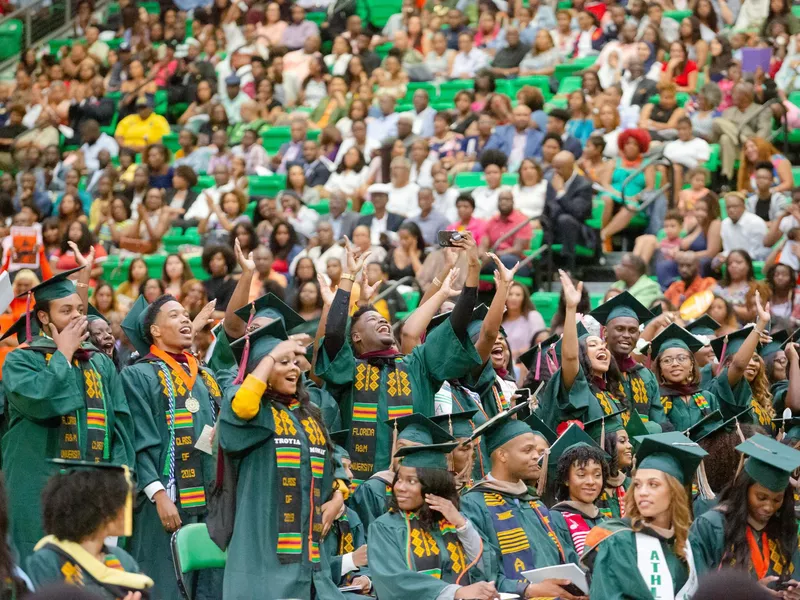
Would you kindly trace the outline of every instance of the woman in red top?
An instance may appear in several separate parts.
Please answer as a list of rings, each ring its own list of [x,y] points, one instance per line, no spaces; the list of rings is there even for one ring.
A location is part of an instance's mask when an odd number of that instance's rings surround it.
[[[54,269],[59,272],[75,268],[79,266],[75,258],[75,254],[69,246],[70,241],[76,244],[79,251],[84,258],[88,257],[91,249],[94,247],[95,253],[95,258],[107,257],[107,253],[101,243],[96,243],[86,223],[79,221],[74,221],[69,227],[62,241],[61,249],[56,253]],[[102,264],[96,264],[92,266],[90,286],[94,287],[95,283],[94,279],[102,276],[103,271]]]
[[[693,95],[696,91],[698,76],[698,69],[696,63],[688,59],[686,48],[682,41],[675,41],[670,46],[670,51],[669,60],[662,67],[661,83],[673,83],[678,86],[678,92],[687,92]]]

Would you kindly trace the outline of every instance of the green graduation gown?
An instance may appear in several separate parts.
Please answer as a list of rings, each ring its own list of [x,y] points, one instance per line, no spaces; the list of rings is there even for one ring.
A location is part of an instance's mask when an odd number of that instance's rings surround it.
[[[382,471],[375,474],[355,489],[348,502],[351,507],[358,515],[360,520],[366,533],[369,529],[370,525],[382,515],[387,512],[391,495],[391,488],[394,477],[394,473],[390,471]]]
[[[662,386],[661,390],[662,394],[661,401],[668,420],[672,423],[676,431],[684,431],[698,422],[707,414],[720,408],[719,400],[713,392],[701,389],[686,401],[676,392]]]
[[[622,517],[622,508],[624,504],[624,496],[631,483],[630,477],[624,476],[621,485],[615,487],[611,486],[605,487],[596,503],[602,514],[605,519],[618,519]]]
[[[495,581],[498,591],[517,594],[527,583],[521,575],[517,577],[509,577],[504,569],[503,555],[493,521],[492,513],[487,503],[497,506],[500,501],[511,513],[517,521],[518,526],[523,530],[533,555],[533,568],[539,568],[572,562],[577,564],[578,556],[574,550],[567,526],[561,514],[549,512],[542,502],[528,492],[516,495],[494,487],[491,481],[480,481],[463,495],[461,501],[461,511],[475,526],[484,542],[484,560],[485,570]]]
[[[465,567],[471,563],[459,541],[454,550],[437,527],[428,532],[430,539],[418,543],[409,541],[409,529],[402,512],[392,511],[383,515],[370,526],[368,533],[368,558],[374,589],[380,600],[435,600],[443,590],[457,582],[462,586],[485,580],[480,569],[480,562],[464,573]],[[435,568],[442,569],[440,578],[417,570],[415,556],[420,557],[429,547],[431,537],[437,547],[432,553],[438,555],[439,559]]]
[[[709,384],[707,389],[716,395],[723,409],[723,414],[731,413],[736,414],[745,409],[748,405],[752,407],[752,422],[760,425],[771,435],[775,434],[770,414],[754,398],[750,385],[743,376],[735,386],[731,387],[728,381],[728,369],[724,368]]]
[[[718,498],[710,499],[703,497],[703,495],[698,493],[692,503],[693,515],[695,520],[708,511],[712,510],[718,503]]]
[[[786,407],[785,402],[788,391],[789,382],[787,378],[786,380],[777,381],[771,385],[770,391],[772,395],[772,402],[776,417],[779,418],[782,416],[783,412]]]
[[[715,508],[704,513],[692,523],[689,533],[689,541],[692,547],[695,562],[699,574],[717,570],[723,561],[723,556],[725,552],[725,530],[726,516],[722,510]],[[769,554],[769,565],[765,576],[789,576],[796,579],[794,574],[800,566],[800,552],[796,546],[789,561],[780,558],[778,541],[768,538]],[[755,572],[752,561],[748,560],[746,571],[756,581],[760,578]],[[751,530],[760,549],[762,545],[761,532]],[[725,559],[724,567],[734,566],[730,558]]]
[[[45,459],[59,457],[59,433],[62,419],[74,413],[77,417],[80,458],[88,458],[87,388],[83,371],[69,363],[50,338],[42,336],[34,338],[29,348],[21,347],[7,354],[3,367],[3,380],[7,405],[8,430],[2,440],[3,469],[7,485],[12,540],[23,561],[31,554],[35,545],[42,537],[40,495],[48,478],[58,470]],[[133,445],[133,424],[127,401],[114,362],[86,342],[81,349],[91,352],[87,365],[99,376],[106,408],[105,423],[110,447],[108,461],[133,467],[135,460]]]
[[[470,389],[469,384],[461,380],[452,380],[444,383],[437,396],[441,395],[447,389],[451,395],[452,401],[452,412],[464,412],[472,410],[478,411],[471,420],[474,429],[483,424],[498,411],[491,408],[496,406],[493,401],[488,407],[484,407],[481,395],[477,392]],[[472,476],[475,481],[482,479],[490,469],[490,458],[487,451],[485,439],[480,437],[480,452],[476,452]],[[481,372],[481,378],[489,377],[485,368]],[[492,378],[494,373],[492,368]]]
[[[315,371],[326,383],[326,388],[337,401],[341,410],[343,427],[351,432],[347,445],[347,449],[353,462],[351,467],[356,479],[366,480],[375,472],[388,469],[391,463],[392,429],[384,423],[391,417],[417,412],[426,415],[434,415],[434,396],[444,380],[464,377],[472,368],[480,364],[480,358],[468,337],[463,341],[458,339],[449,320],[432,331],[423,344],[418,345],[411,353],[401,357],[408,379],[389,360],[381,359],[376,363],[379,373],[374,380],[367,381],[360,369],[364,367],[364,363],[356,360],[351,346],[346,343],[334,357],[328,357],[323,340],[320,344]],[[370,422],[375,424],[374,453],[359,471],[357,458],[358,454],[353,447],[353,429],[367,429]],[[357,385],[376,392],[373,396],[377,402],[377,414],[358,421],[358,411],[354,409]],[[405,406],[397,406],[398,413],[389,414],[391,404],[390,391],[398,390],[396,397]],[[399,386],[389,380],[400,376]]]
[[[603,523],[593,529],[586,540],[586,549],[582,561],[591,574],[590,597],[606,600],[653,600],[653,594],[637,568],[637,551],[636,538],[628,519],[614,519]],[[670,539],[661,538],[655,531],[645,527],[641,532],[655,537],[659,540],[666,564],[672,578],[673,587],[676,594],[688,580],[689,572],[687,564],[674,553],[674,537]]]
[[[65,562],[61,555],[52,549],[45,547],[35,552],[27,559],[25,572],[29,577],[37,590],[48,585],[62,583],[72,584],[81,587],[105,600],[118,600],[116,595],[83,573],[80,567],[76,563]],[[139,566],[133,557],[124,550],[117,547],[105,547],[106,556],[104,562],[108,567],[119,569],[129,573],[141,573]],[[71,564],[76,570],[76,574],[70,576],[62,571],[62,567],[67,567]]]
[[[621,379],[621,391],[629,406],[635,407],[644,420],[651,420],[657,423],[664,423],[666,419],[659,394],[659,386],[654,373],[643,365],[637,363],[627,371],[620,369]]]
[[[577,420],[585,422],[597,419],[620,410],[624,407],[611,395],[597,388],[587,380],[582,368],[579,368],[578,373],[571,387],[567,389],[564,384],[562,377],[562,370],[558,369],[553,375],[547,384],[537,410],[537,414],[551,429],[556,430],[561,423],[570,420]]]
[[[311,598],[313,584],[317,600],[335,600],[343,598],[332,580],[328,554],[320,551],[320,561],[315,563],[309,558],[309,542],[312,517],[310,501],[303,501],[300,511],[301,553],[295,562],[281,562],[277,554],[279,526],[279,496],[281,488],[275,442],[276,426],[272,411],[273,403],[264,397],[258,415],[248,421],[241,419],[233,412],[232,401],[240,386],[232,386],[225,391],[217,432],[220,446],[234,461],[238,475],[234,529],[228,548],[223,589],[224,600]],[[273,404],[284,420],[289,420],[302,441],[299,472],[299,486],[303,498],[311,498],[313,480],[308,437],[297,413],[281,405]],[[330,450],[325,457],[321,482],[322,502],[328,499],[333,485],[334,461]]]
[[[149,500],[144,492],[146,487],[158,481],[167,489],[170,474],[165,472],[165,466],[169,461],[171,430],[167,421],[169,403],[167,394],[155,365],[165,364],[150,355],[122,370],[122,382],[134,417],[137,481],[137,496],[135,506],[133,535],[130,540],[129,550],[141,567],[155,582],[153,597],[168,600],[179,596],[170,544],[171,534],[164,529],[154,503]],[[190,395],[199,401],[200,411],[191,415],[195,441],[199,438],[205,426],[214,427],[221,393],[216,382],[208,370],[201,366],[205,373],[198,372]],[[207,491],[215,477],[216,459],[210,455],[194,449],[201,462],[203,483]],[[204,522],[208,507],[188,513],[177,499],[176,502],[182,524]],[[181,451],[182,430],[179,426],[174,430],[177,443],[176,450]],[[173,388],[178,394],[177,377],[173,375]],[[176,458],[176,472],[180,463]]]
[[[350,508],[345,508],[344,513],[336,519],[328,533],[322,542],[322,550],[329,558],[332,580],[338,586],[348,585],[357,576],[369,576],[369,569],[365,567],[349,573],[343,576],[341,572],[343,555],[354,551],[366,543],[366,532],[357,514]]]

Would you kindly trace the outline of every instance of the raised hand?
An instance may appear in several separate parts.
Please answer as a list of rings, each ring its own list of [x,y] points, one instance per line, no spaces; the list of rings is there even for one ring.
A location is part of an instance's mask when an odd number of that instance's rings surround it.
[[[452,243],[454,248],[458,249],[459,252],[465,252],[470,263],[480,262],[477,244],[471,232],[467,231],[462,231],[462,240],[454,241]]]
[[[90,269],[92,264],[93,266],[95,254],[95,249],[92,245],[87,257],[84,257],[79,250],[77,246],[73,241],[70,240],[67,242],[74,255],[76,263],[81,267],[86,267],[88,264]]]
[[[762,326],[766,326],[769,322],[771,318],[770,310],[770,306],[769,302],[762,306],[760,293],[757,290],[755,293],[755,301],[758,320],[762,325]]]
[[[444,261],[445,265],[448,269],[452,269],[455,265],[458,260],[459,253],[457,249],[452,247],[445,247],[444,250]]]
[[[353,247],[348,237],[344,236],[346,255],[346,266],[348,274],[355,274],[362,268],[367,257],[371,254],[371,250],[363,251],[363,252],[358,248]]]
[[[425,501],[431,509],[437,511],[442,514],[445,519],[458,528],[463,527],[466,523],[465,518],[460,514],[458,510],[450,500],[433,494],[425,494]]]
[[[563,270],[559,269],[559,276],[567,308],[577,308],[582,297],[583,286],[583,282],[578,282],[577,287],[573,284],[569,275]]]
[[[49,323],[47,328],[59,351],[71,362],[74,353],[89,336],[88,329],[88,322],[85,316],[81,316],[80,318],[70,321],[60,333],[53,323]]]
[[[798,360],[797,344],[792,342],[786,345],[785,349],[785,353],[790,364],[797,360]]]
[[[207,325],[213,322],[212,315],[216,306],[216,298],[207,303],[198,313],[192,323],[192,328],[195,335]]]
[[[496,254],[489,252],[487,254],[494,262],[497,268],[498,276],[499,281],[506,284],[510,284],[513,280],[514,276],[519,268],[519,261],[512,269],[508,269],[502,262]]]
[[[324,306],[330,307],[334,298],[336,290],[338,290],[338,286],[332,291],[324,276],[318,273],[317,278]]]
[[[383,279],[377,280],[375,284],[371,286],[369,285],[366,273],[366,269],[362,269],[362,272],[360,284],[360,299],[369,303],[378,291]]]
[[[255,269],[255,263],[253,257],[253,253],[251,252],[245,257],[240,245],[238,238],[236,238],[234,245],[235,255],[238,263],[243,272],[248,273],[252,273]]]
[[[460,273],[460,268],[452,268],[449,272],[447,276],[442,283],[439,291],[445,294],[446,297],[456,296],[460,294],[461,290],[454,290],[453,287]]]

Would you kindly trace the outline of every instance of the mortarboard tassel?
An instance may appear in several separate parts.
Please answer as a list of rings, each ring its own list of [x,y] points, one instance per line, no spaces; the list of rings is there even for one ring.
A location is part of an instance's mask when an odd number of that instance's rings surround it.
[[[735,420],[737,436],[739,437],[740,443],[744,443],[746,440],[745,436],[742,431],[738,419]]]
[[[647,368],[648,370],[652,370],[652,342],[648,345],[647,360]]]
[[[31,291],[27,292],[26,309],[26,342],[29,344],[32,340],[31,321],[31,317],[32,299],[33,295]]]
[[[740,454],[739,462],[736,471],[734,478],[734,481],[736,481],[742,471],[744,464],[745,456],[744,454]],[[737,424],[737,429],[738,427],[738,422]]]
[[[553,344],[547,349],[546,354],[548,368],[551,376],[557,371],[559,367],[557,355],[555,349],[555,345]]]
[[[250,345],[250,334],[249,329],[255,315],[255,304],[251,302],[250,315],[246,325],[245,338],[245,343],[237,375],[233,383],[235,385],[239,385],[243,382],[247,364],[249,359]]]
[[[122,465],[126,482],[128,486],[124,508],[124,530],[123,534],[126,538],[132,536],[133,530],[133,483],[130,470],[126,465]]]
[[[397,440],[398,436],[397,423],[396,418],[394,421],[392,435],[392,446],[391,459],[390,464],[393,464],[395,454],[397,450]]]
[[[541,343],[537,346],[538,348],[534,377],[535,380],[539,380],[540,376],[540,371],[542,355],[542,350]]]
[[[702,496],[707,500],[714,500],[715,495],[708,481],[704,463],[702,460],[697,471],[697,481],[699,490]]]
[[[728,340],[727,334],[724,339],[721,354],[716,373],[716,376],[720,374],[723,368],[724,361],[725,363]],[[737,426],[738,428],[738,421]],[[741,440],[744,441],[744,439]]]
[[[546,448],[543,455],[539,478],[537,482],[537,494],[540,498],[544,492],[546,484],[549,460],[550,448]]]

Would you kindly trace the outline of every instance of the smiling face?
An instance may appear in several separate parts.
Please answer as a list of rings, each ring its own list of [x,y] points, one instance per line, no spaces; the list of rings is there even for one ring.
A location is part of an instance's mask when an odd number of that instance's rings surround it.
[[[603,468],[601,464],[593,460],[589,460],[585,464],[581,465],[577,461],[570,466],[567,484],[570,499],[592,505],[602,492],[603,486]]]
[[[779,511],[783,504],[785,493],[784,491],[774,492],[758,483],[754,483],[749,487],[747,496],[748,508],[748,516],[760,526],[766,526],[770,519]]]
[[[352,325],[351,338],[355,346],[359,349],[361,353],[376,350],[389,349],[394,343],[394,339],[390,323],[377,311],[367,311]]]
[[[422,507],[424,500],[422,494],[422,485],[417,476],[416,468],[399,466],[393,489],[393,493],[398,506],[401,510],[408,511],[415,511]]]
[[[616,432],[617,440],[616,446],[617,448],[617,463],[620,470],[625,469],[631,466],[633,462],[633,447],[627,432],[623,430]]]
[[[112,356],[114,348],[115,341],[112,330],[111,325],[103,319],[95,319],[89,323],[88,330],[92,344],[108,356]]]
[[[763,361],[758,354],[754,354],[750,359],[744,373],[745,379],[749,382],[753,382],[759,373],[762,368]]]
[[[694,374],[693,358],[690,352],[682,348],[669,348],[661,353],[658,358],[659,370],[662,376],[668,383],[679,384],[685,383],[691,380]]]
[[[626,356],[630,354],[638,341],[639,335],[639,324],[638,320],[632,317],[616,317],[607,324],[605,338],[609,348],[615,355]]]
[[[280,394],[293,395],[297,393],[297,388],[302,372],[299,360],[294,353],[288,353],[276,358],[268,379],[268,387]]]
[[[172,300],[164,304],[161,308],[150,331],[156,346],[162,349],[178,349],[185,350],[191,348],[193,337],[192,323],[188,312],[179,302]]]
[[[507,341],[502,335],[498,335],[492,348],[491,355],[492,366],[497,370],[501,370],[506,368],[508,364],[510,353]]]
[[[668,512],[671,507],[671,496],[665,473],[654,469],[638,469],[635,474],[632,486],[636,504],[640,514],[646,519],[654,519]]]
[[[586,352],[594,372],[598,374],[603,374],[607,372],[610,366],[611,359],[611,355],[605,342],[599,336],[589,336],[586,340]]]

